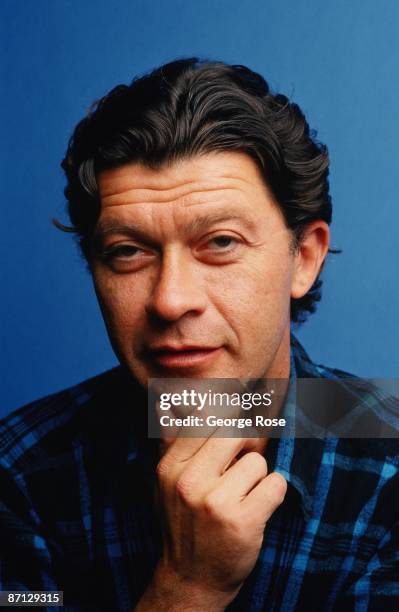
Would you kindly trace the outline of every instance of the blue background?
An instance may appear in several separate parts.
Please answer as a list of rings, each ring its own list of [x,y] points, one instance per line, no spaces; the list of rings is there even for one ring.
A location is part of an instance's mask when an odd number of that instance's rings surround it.
[[[397,377],[399,368],[397,315],[399,308],[397,238],[399,219],[397,183],[399,123],[398,108],[399,2],[386,0],[381,7],[375,0],[296,1],[242,0],[133,0],[129,1],[73,0],[2,0],[1,63],[3,91],[1,98],[2,135],[1,212],[1,330],[2,414],[31,400],[77,382],[115,365],[89,275],[70,236],[53,229],[49,221],[55,216],[67,223],[62,192],[64,181],[59,165],[74,124],[83,116],[92,102],[114,86],[171,59],[193,55],[247,65],[263,74],[275,88],[294,98],[302,107],[320,139],[328,144],[331,157],[331,188],[334,204],[333,245],[343,249],[343,255],[331,257],[324,274],[324,296],[318,311],[298,333],[314,360],[365,376]]]

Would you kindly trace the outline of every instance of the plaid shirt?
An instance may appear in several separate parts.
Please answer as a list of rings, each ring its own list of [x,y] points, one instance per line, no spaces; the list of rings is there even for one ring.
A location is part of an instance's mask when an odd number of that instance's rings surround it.
[[[149,582],[161,550],[160,518],[154,503],[155,467],[158,460],[157,442],[147,438],[146,394],[121,366],[69,389],[35,402],[12,413],[0,425],[0,590],[63,590],[65,611],[131,611]],[[264,541],[256,565],[228,610],[252,611],[318,611],[340,610],[399,611],[399,442],[394,439],[326,439],[270,439],[266,452],[269,467],[282,473],[288,481],[287,496],[266,525]],[[340,371],[314,365],[293,336],[291,354],[291,376],[337,379],[350,376]]]

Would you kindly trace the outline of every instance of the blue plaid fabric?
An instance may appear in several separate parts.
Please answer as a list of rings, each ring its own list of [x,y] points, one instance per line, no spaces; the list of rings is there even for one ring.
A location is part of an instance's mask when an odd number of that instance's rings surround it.
[[[131,611],[148,585],[161,550],[160,516],[154,503],[155,469],[158,459],[157,442],[147,438],[146,394],[121,366],[69,389],[35,402],[12,413],[0,423],[0,590],[63,590],[65,611]],[[289,483],[285,500],[267,524],[263,544],[256,565],[228,610],[254,611],[395,611],[399,611],[399,445],[396,439],[341,439],[327,437],[322,439],[286,438],[270,440],[266,451],[269,467],[282,473]],[[349,374],[313,364],[297,340],[292,336],[291,355],[292,375],[302,378],[346,379]],[[365,403],[381,411],[378,396],[370,390]]]

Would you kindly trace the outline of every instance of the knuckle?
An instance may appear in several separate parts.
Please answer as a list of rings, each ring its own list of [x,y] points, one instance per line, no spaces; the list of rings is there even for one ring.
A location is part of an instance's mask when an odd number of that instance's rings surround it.
[[[266,475],[267,473],[267,463],[265,458],[260,453],[255,451],[252,451],[246,455],[248,461],[252,464],[253,468],[258,470]]]
[[[206,495],[203,501],[203,508],[204,512],[212,518],[219,521],[226,520],[224,508],[224,505],[218,494],[213,491]]]
[[[161,459],[157,465],[156,469],[156,473],[159,481],[163,482],[163,481],[167,480],[170,474],[170,467],[171,467],[168,460],[165,457]]]
[[[285,497],[287,489],[287,484],[285,479],[280,475],[274,472],[273,475],[270,479],[272,490],[272,492],[276,502],[280,505],[283,501]]]
[[[191,507],[195,507],[196,504],[195,483],[188,473],[182,473],[176,482],[175,489],[176,493],[179,498],[186,506]]]

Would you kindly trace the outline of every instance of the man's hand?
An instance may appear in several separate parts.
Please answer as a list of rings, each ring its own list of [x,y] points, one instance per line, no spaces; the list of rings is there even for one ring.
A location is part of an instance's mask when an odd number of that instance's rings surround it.
[[[238,592],[243,582],[254,566],[261,546],[266,522],[283,500],[286,492],[286,482],[282,476],[276,473],[268,475],[266,461],[259,452],[246,452],[255,444],[253,440],[233,438],[218,438],[211,436],[205,440],[197,438],[176,438],[157,465],[160,501],[164,522],[164,549],[150,588],[152,610],[170,609],[175,610],[223,610]],[[139,605],[138,610],[148,609]]]

